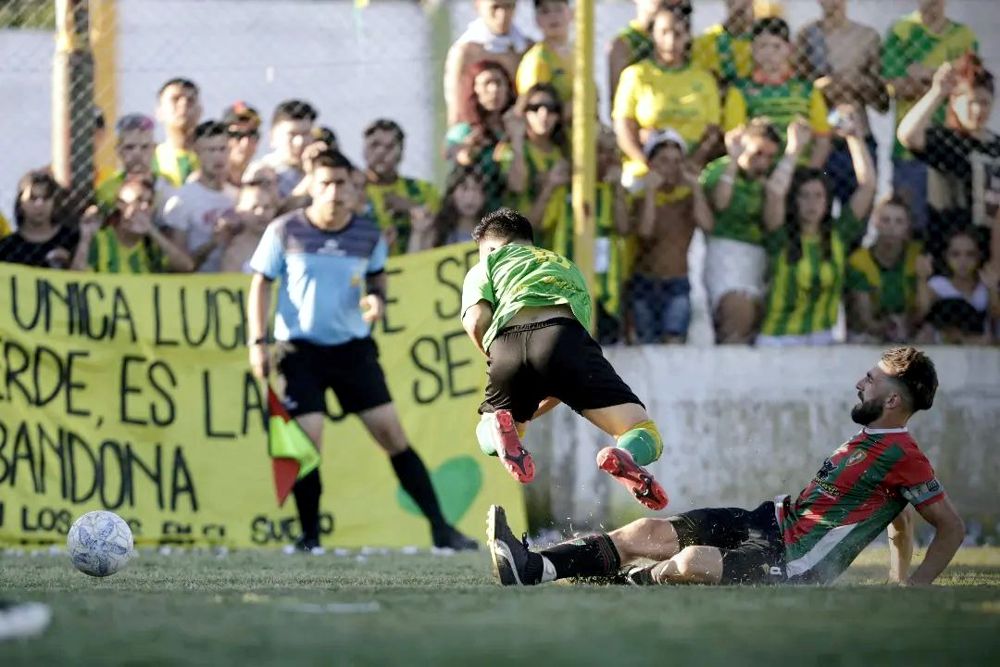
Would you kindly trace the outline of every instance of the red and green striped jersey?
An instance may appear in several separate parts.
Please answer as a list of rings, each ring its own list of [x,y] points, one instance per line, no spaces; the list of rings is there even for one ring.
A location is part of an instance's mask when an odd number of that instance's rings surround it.
[[[775,504],[786,550],[786,574],[791,581],[828,582],[840,575],[862,550],[884,530],[909,502],[918,508],[943,500],[945,495],[930,463],[906,429],[865,429],[830,455],[810,483],[793,502],[788,496]]]

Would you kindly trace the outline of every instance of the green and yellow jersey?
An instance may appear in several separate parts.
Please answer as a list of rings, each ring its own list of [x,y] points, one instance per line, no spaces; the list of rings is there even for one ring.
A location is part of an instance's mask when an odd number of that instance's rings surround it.
[[[746,179],[738,170],[733,187],[733,194],[729,207],[722,211],[714,211],[715,223],[712,233],[713,237],[729,239],[759,245],[764,241],[763,224],[763,215],[765,187],[763,181]],[[703,171],[699,179],[707,194],[714,190],[731,161],[728,155],[709,163]]]
[[[770,281],[761,333],[768,336],[800,336],[832,329],[836,323],[845,280],[847,248],[864,232],[865,223],[854,216],[849,207],[845,207],[843,214],[835,220],[831,236],[829,257],[823,258],[822,243],[819,235],[801,237],[801,258],[794,265],[788,261],[787,230],[783,228],[767,235],[766,245],[770,256]]]
[[[693,64],[710,72],[725,86],[740,78],[750,78],[753,69],[752,48],[752,34],[731,35],[720,23],[710,27],[701,35],[695,38],[692,45],[691,58]]]
[[[793,77],[780,84],[761,83],[754,78],[742,78],[735,81],[727,91],[723,116],[724,129],[728,131],[743,124],[752,118],[766,117],[772,122],[785,142],[788,125],[798,116],[806,118],[814,135],[828,135],[831,130],[828,119],[828,107],[822,94],[811,82]]]
[[[528,173],[527,186],[524,192],[520,194],[508,193],[506,198],[509,205],[527,215],[540,195],[544,177],[561,160],[567,159],[560,147],[554,146],[544,149],[526,140],[524,145],[525,161]],[[541,221],[542,234],[538,245],[559,252],[555,245],[554,237],[555,232],[565,215],[566,202],[569,198],[569,186],[559,186],[554,191],[548,202]],[[510,145],[505,143],[498,146],[495,156],[501,167],[505,182],[515,155]]]
[[[91,270],[98,273],[121,274],[142,274],[159,273],[166,270],[166,259],[161,249],[147,238],[141,240],[131,247],[123,246],[112,227],[103,227],[93,237],[88,253],[88,264]]]
[[[877,261],[869,248],[860,248],[854,251],[848,259],[846,282],[846,288],[851,291],[869,294],[875,314],[904,314],[913,312],[916,302],[917,281],[916,266],[917,260],[923,252],[922,244],[916,241],[910,241],[900,259],[893,267],[883,267]]]
[[[550,83],[556,90],[562,103],[569,109],[572,96],[574,69],[574,62],[572,58],[564,58],[555,50],[543,42],[539,42],[529,49],[522,58],[516,73],[516,86],[518,94],[523,95],[534,85],[542,83]]]
[[[464,281],[461,316],[480,301],[486,301],[493,309],[492,321],[483,338],[483,348],[487,350],[501,329],[523,308],[569,305],[576,319],[589,330],[592,314],[592,305],[583,274],[570,260],[554,252],[531,245],[509,244],[495,251],[469,271]]]
[[[919,12],[913,12],[895,23],[889,31],[883,45],[882,58],[883,78],[888,81],[905,77],[909,66],[916,63],[934,70],[946,62],[953,61],[970,51],[978,52],[978,41],[974,32],[965,25],[951,21],[940,33],[931,32],[921,21]],[[895,98],[895,113],[896,127],[909,110],[916,104],[916,99],[906,100],[896,97],[890,84],[890,92]],[[892,157],[904,159],[914,158],[896,139]],[[944,122],[945,110],[943,105],[934,119],[939,124]]]
[[[618,33],[616,39],[625,44],[628,50],[628,56],[627,63],[630,65],[640,61],[652,55],[654,51],[654,45],[645,25],[634,19],[623,30]]]
[[[365,187],[365,193],[371,206],[372,214],[381,230],[394,225],[398,232],[396,240],[390,248],[390,255],[406,254],[412,231],[410,215],[394,213],[387,204],[387,197],[394,195],[404,198],[419,206],[426,206],[432,213],[436,213],[440,205],[440,196],[433,184],[422,180],[404,177],[400,177],[390,184],[382,184],[368,183]]]
[[[167,180],[171,186],[178,188],[186,182],[189,176],[200,168],[200,163],[194,151],[183,149],[178,150],[166,143],[157,144],[153,160],[153,172]]]

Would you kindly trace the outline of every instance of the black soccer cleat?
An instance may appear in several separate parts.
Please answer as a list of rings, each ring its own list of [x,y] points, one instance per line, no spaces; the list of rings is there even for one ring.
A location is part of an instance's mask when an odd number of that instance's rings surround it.
[[[526,538],[518,540],[507,523],[504,509],[498,505],[491,505],[488,511],[487,522],[487,534],[493,574],[503,586],[517,585],[521,586],[538,584],[537,578],[530,576],[527,571],[530,558],[533,554],[528,550]]]
[[[443,526],[443,528],[432,530],[432,539],[434,547],[440,549],[451,549],[455,551],[477,551],[479,548],[479,543],[473,539],[465,535],[450,525]]]
[[[657,583],[653,577],[652,572],[657,564],[646,566],[633,566],[624,572],[624,578],[627,584],[637,586],[656,585]]]

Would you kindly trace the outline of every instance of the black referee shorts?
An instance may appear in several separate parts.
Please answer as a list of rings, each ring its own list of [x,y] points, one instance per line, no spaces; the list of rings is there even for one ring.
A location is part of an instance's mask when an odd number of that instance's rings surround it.
[[[554,318],[540,322],[509,327],[502,329],[489,347],[488,378],[485,399],[480,408],[481,413],[509,409],[517,422],[526,422],[532,417],[543,399],[554,396],[578,412],[629,403],[642,404],[605,358],[600,346],[577,320],[570,318]]]
[[[718,548],[722,553],[723,563],[722,584],[774,584],[785,582],[785,548],[775,513],[775,504],[769,500],[752,511],[736,508],[718,508],[698,509],[668,518],[676,532],[682,549],[688,546],[710,546]]]
[[[277,343],[275,350],[275,365],[285,384],[285,405],[292,416],[326,411],[325,393],[328,389],[333,391],[345,413],[359,413],[391,402],[391,398],[378,357],[377,344],[368,336],[337,345],[320,345],[304,340],[295,340]]]

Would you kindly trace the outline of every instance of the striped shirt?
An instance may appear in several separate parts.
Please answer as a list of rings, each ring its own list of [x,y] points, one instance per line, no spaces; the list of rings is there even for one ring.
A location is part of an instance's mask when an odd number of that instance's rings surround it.
[[[784,143],[789,124],[798,116],[805,117],[815,135],[827,136],[831,130],[828,120],[828,108],[822,93],[810,82],[793,77],[780,84],[759,83],[753,78],[740,78],[727,91],[723,114],[724,129],[728,131],[745,123],[751,119],[765,117],[776,127]]]
[[[131,246],[123,245],[112,227],[103,227],[93,236],[88,253],[88,264],[92,271],[100,273],[119,274],[146,274],[163,272],[166,268],[166,259],[161,249],[146,236]]]
[[[753,63],[752,56],[752,34],[731,35],[720,23],[710,27],[701,35],[694,39],[691,57],[694,64],[713,73],[722,84],[727,85],[739,78],[749,77],[752,72]]]
[[[930,463],[906,429],[865,429],[828,457],[808,486],[793,500],[787,496],[776,500],[777,516],[786,551],[786,572],[789,580],[804,582],[830,582],[842,573],[863,549],[884,530],[909,502],[917,508],[928,506],[946,498]]]
[[[164,178],[173,188],[178,188],[185,184],[189,176],[200,168],[200,163],[194,151],[184,149],[178,150],[166,143],[160,143],[155,149],[153,161],[153,172]]]
[[[886,267],[879,264],[870,248],[859,248],[849,256],[846,280],[846,288],[851,291],[869,294],[874,315],[912,313],[915,307],[917,282],[916,262],[923,251],[921,242],[911,240],[905,249],[902,257],[894,266]]]
[[[631,65],[652,55],[654,48],[651,37],[645,27],[637,20],[632,20],[623,30],[618,33],[616,40],[624,43],[628,49],[629,53],[627,61],[627,65]]]
[[[365,187],[365,193],[371,206],[371,213],[381,230],[394,226],[398,232],[396,240],[390,248],[390,255],[406,254],[412,231],[411,220],[409,214],[398,214],[391,211],[386,200],[389,195],[395,195],[406,199],[418,206],[426,206],[432,214],[436,214],[440,204],[440,197],[435,187],[429,182],[407,177],[400,177],[390,184],[382,184],[368,183]]]

